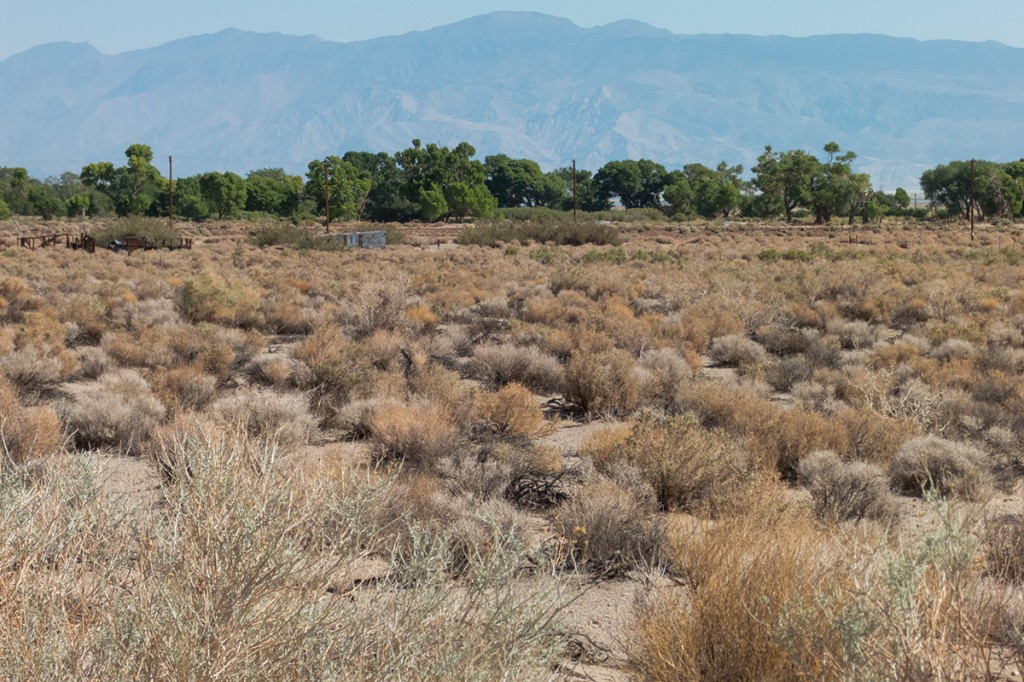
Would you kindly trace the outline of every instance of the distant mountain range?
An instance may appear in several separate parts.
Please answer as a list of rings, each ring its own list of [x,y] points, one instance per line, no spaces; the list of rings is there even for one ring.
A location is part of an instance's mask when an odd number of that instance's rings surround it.
[[[160,167],[173,154],[176,177],[209,170],[247,171],[277,165],[301,174],[309,160],[349,150],[392,151],[408,147],[413,138],[450,145],[466,139],[476,147],[479,159],[493,152],[534,159],[547,169],[571,163],[595,170],[611,159],[651,158],[671,168],[697,161],[711,166],[722,160],[750,167],[765,145],[818,152],[830,139],[859,154],[854,170],[870,173],[877,188],[916,187],[922,170],[953,159],[980,158],[1003,161],[1024,157],[1024,50],[992,42],[920,41],[872,35],[835,35],[805,38],[706,35],[682,36],[629,20],[591,29],[542,14],[505,12],[485,15],[427,31],[352,43],[232,30],[174,41],[157,47],[109,56],[86,44],[56,43],[36,47],[0,62],[0,166],[25,166],[36,178],[78,169],[92,161],[124,162],[123,150],[134,141],[152,145]]]

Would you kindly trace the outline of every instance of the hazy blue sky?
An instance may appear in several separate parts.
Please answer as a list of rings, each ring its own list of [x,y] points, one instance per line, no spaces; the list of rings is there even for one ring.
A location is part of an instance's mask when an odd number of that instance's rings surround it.
[[[721,3],[711,0],[549,0],[542,2],[499,0],[429,0],[423,3],[392,0],[145,0],[42,0],[7,3],[0,26],[0,60],[37,44],[59,41],[89,42],[107,54],[152,46],[178,38],[217,31],[230,27],[262,32],[276,31],[296,35],[315,34],[328,40],[351,41],[426,29],[484,13],[501,10],[531,10],[568,18],[585,28],[622,19],[637,19],[677,33],[724,33],[804,35],[832,33],[877,33],[926,39],[993,40],[1024,48],[1024,0],[736,0]]]

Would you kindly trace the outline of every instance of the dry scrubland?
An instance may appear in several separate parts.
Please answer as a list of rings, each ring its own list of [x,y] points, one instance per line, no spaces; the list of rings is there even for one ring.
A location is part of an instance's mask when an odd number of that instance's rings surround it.
[[[1018,484],[1024,471],[1024,239],[1016,228],[984,229],[972,246],[963,230],[897,226],[875,231],[695,224],[624,226],[621,246],[441,246],[428,226],[384,252],[324,253],[252,246],[241,224],[194,230],[195,251],[79,254],[62,249],[0,251],[0,677],[7,679],[357,679],[942,680],[1009,679],[1024,662],[1024,506]],[[54,229],[7,223],[5,236]]]

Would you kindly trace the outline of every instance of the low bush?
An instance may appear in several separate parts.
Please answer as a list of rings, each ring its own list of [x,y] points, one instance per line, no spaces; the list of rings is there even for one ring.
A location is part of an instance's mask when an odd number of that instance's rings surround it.
[[[482,345],[475,350],[469,366],[469,374],[491,388],[499,388],[510,383],[516,383],[542,393],[558,393],[563,387],[562,367],[556,359],[534,346],[518,346],[510,345]]]
[[[457,242],[462,245],[495,246],[513,241],[545,243],[553,243],[559,245],[580,245],[585,244],[616,245],[622,242],[618,227],[611,224],[591,221],[576,223],[541,223],[529,221],[517,223],[483,223],[468,227],[457,237]]]
[[[5,461],[18,464],[50,455],[60,450],[64,440],[64,432],[58,415],[52,407],[48,406],[27,407],[22,405],[14,388],[6,381],[0,379],[0,453]]]
[[[765,348],[753,340],[741,335],[728,335],[715,338],[711,341],[708,351],[709,358],[718,365],[748,368],[761,366],[767,363],[768,357]]]
[[[446,411],[430,403],[386,404],[375,410],[369,418],[369,434],[375,445],[374,457],[378,462],[398,461],[413,467],[430,467],[440,458],[451,451],[455,445],[457,432],[452,420]]]
[[[635,498],[630,490],[610,481],[602,481],[579,489],[573,499],[560,509],[555,518],[555,527],[560,539],[560,563],[570,568],[581,568],[607,576],[615,576],[635,568],[659,564],[664,537],[664,532],[660,519]]]
[[[1024,583],[1024,515],[1016,514],[1007,514],[989,521],[984,531],[983,536],[987,572],[998,579],[1017,584]]]
[[[40,393],[56,385],[61,379],[61,362],[56,358],[48,355],[35,348],[29,347],[21,350],[16,350],[6,354],[0,360],[0,366],[7,378],[21,390],[26,393]]]
[[[917,423],[908,419],[899,419],[885,416],[872,409],[864,407],[845,409],[838,413],[837,420],[845,428],[848,435],[848,446],[844,453],[849,459],[871,463],[887,470],[894,455],[907,441],[921,433]]]
[[[115,446],[124,454],[138,454],[142,445],[166,415],[166,408],[152,392],[149,385],[141,375],[131,369],[105,373],[99,380],[78,389],[71,398],[60,405],[58,410],[67,428],[72,433],[76,446],[87,448]]]
[[[936,436],[922,436],[910,440],[897,451],[889,468],[888,474],[892,488],[903,495],[920,496],[931,490],[942,496],[955,496],[970,500],[979,500],[991,491],[992,482],[985,455],[982,451],[969,444],[947,440]]]
[[[256,325],[259,321],[260,298],[258,294],[241,281],[230,282],[217,274],[207,272],[184,282],[178,291],[177,308],[182,317],[194,323],[207,322],[248,327]]]
[[[808,454],[816,450],[845,451],[848,445],[848,436],[843,426],[823,416],[797,408],[782,410],[776,408],[773,414],[768,414],[762,419],[756,419],[757,413],[743,414],[744,421],[736,425],[745,436],[747,445],[762,469],[777,472],[785,479],[791,480],[795,477],[800,460]],[[746,421],[753,416],[756,420]]]
[[[283,448],[291,448],[308,443],[317,433],[317,424],[309,409],[307,396],[299,393],[282,393],[258,389],[242,389],[211,404],[210,414],[221,423],[245,432],[251,439]]]
[[[154,244],[165,242],[170,243],[182,236],[164,220],[136,216],[119,220],[100,230],[93,232],[91,236],[95,239],[98,247],[107,248],[112,241],[134,236],[144,237]]]
[[[309,383],[304,386],[314,392],[317,410],[325,415],[331,414],[339,407],[358,395],[372,384],[374,370],[364,350],[334,326],[326,325],[318,328],[294,348],[293,357],[309,367],[309,374],[303,373]]]
[[[318,228],[314,231],[302,226],[281,223],[283,224],[263,226],[254,231],[251,236],[251,242],[258,247],[281,246],[287,246],[303,250],[330,251],[342,251],[342,244],[338,239],[329,235],[324,235]]]
[[[867,519],[883,519],[892,515],[895,510],[885,471],[879,467],[865,462],[844,462],[834,452],[818,451],[803,458],[798,465],[798,477],[807,487],[814,501],[815,512],[819,517],[832,522]]]
[[[797,384],[811,380],[814,374],[814,366],[804,354],[783,358],[769,364],[765,371],[765,380],[775,391],[788,392]]]
[[[643,353],[640,358],[640,367],[650,375],[643,393],[649,403],[668,409],[675,407],[678,392],[683,384],[691,380],[694,375],[694,371],[682,354],[671,348],[660,348]]]
[[[642,377],[638,374],[636,363],[628,352],[617,349],[596,352],[584,351],[573,354],[565,368],[565,398],[587,412],[596,414],[628,415],[639,406],[642,395]]]
[[[95,346],[84,346],[76,349],[76,355],[78,362],[78,376],[85,379],[92,380],[96,379],[104,373],[111,365],[111,359],[101,347]]]
[[[637,421],[619,456],[637,468],[653,488],[659,505],[663,509],[691,512],[700,511],[713,514],[728,500],[735,495],[750,478],[753,470],[750,456],[735,439],[723,431],[704,429],[691,413],[683,416],[658,418],[645,415]],[[598,470],[609,471],[609,460],[605,456]]]
[[[168,408],[174,411],[181,409],[195,410],[203,408],[213,400],[218,384],[217,377],[207,373],[199,365],[190,364],[153,371],[150,375],[150,382],[154,392]]]
[[[878,337],[877,329],[865,321],[845,321],[829,325],[829,331],[837,335],[841,347],[848,350],[857,349],[869,349],[874,345]]]
[[[32,286],[22,278],[13,276],[2,276],[0,282],[0,318],[8,322],[19,323],[23,321],[25,313],[37,310],[43,303],[43,299],[37,295]]]
[[[809,609],[800,613],[807,636],[793,642],[781,642],[781,625],[789,612],[814,595],[840,589],[839,574],[820,555],[825,538],[807,513],[766,508],[754,499],[748,514],[729,518],[700,533],[670,533],[671,556],[684,583],[692,588],[683,592],[672,590],[657,591],[636,606],[628,653],[644,679],[660,682],[675,680],[702,680],[712,682],[739,682],[760,680],[839,679],[825,675],[827,663],[842,652],[841,635],[818,609]]]
[[[308,385],[310,381],[310,370],[308,366],[289,356],[285,355],[267,353],[257,356],[245,366],[244,371],[252,380],[264,386],[277,387],[299,387]]]
[[[348,306],[342,311],[342,319],[349,327],[356,338],[368,336],[378,330],[390,330],[398,327],[405,317],[405,313],[411,298],[411,293],[407,282],[403,276],[395,274],[391,276],[379,275],[373,279],[363,282],[347,302]]]
[[[474,414],[476,419],[497,433],[510,436],[520,436],[531,438],[551,432],[555,425],[545,419],[537,398],[526,388],[514,382],[506,385],[496,392],[479,395],[474,406]]]

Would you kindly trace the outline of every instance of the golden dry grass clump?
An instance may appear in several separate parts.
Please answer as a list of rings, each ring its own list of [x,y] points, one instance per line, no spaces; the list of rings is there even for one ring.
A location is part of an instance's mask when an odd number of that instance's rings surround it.
[[[549,433],[556,427],[555,422],[546,421],[537,398],[526,388],[516,383],[509,383],[496,392],[477,395],[474,411],[477,420],[499,434],[532,438]]]
[[[64,443],[64,432],[58,413],[50,405],[26,406],[22,404],[13,386],[8,381],[0,380],[0,444],[5,462],[20,464],[60,452]]]

